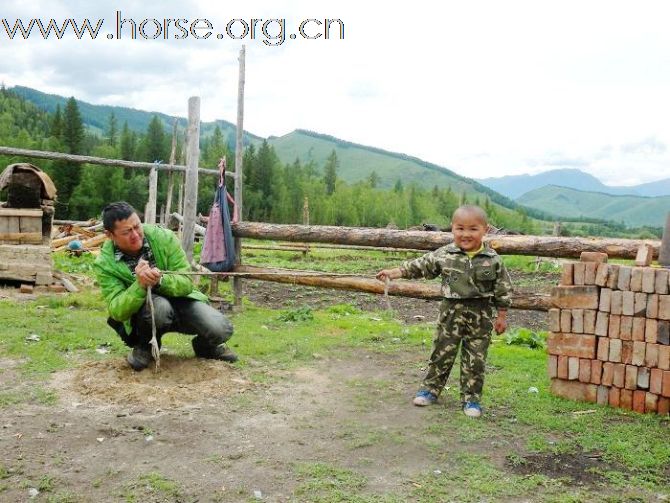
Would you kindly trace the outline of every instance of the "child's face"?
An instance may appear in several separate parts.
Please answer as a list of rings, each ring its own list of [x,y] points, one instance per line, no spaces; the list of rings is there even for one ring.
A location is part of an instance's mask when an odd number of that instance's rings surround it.
[[[478,250],[487,231],[487,226],[478,215],[470,212],[458,212],[454,217],[452,221],[452,232],[454,236],[454,241],[457,246],[466,252]]]

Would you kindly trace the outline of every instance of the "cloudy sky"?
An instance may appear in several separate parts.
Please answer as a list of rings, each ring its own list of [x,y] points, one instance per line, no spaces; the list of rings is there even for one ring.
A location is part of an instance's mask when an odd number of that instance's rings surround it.
[[[188,96],[201,96],[203,120],[223,119],[236,121],[237,59],[242,43],[246,44],[245,130],[262,136],[286,134],[297,128],[309,129],[355,142],[413,155],[474,178],[538,172],[555,168],[580,168],[613,185],[628,185],[670,177],[670,3],[663,1],[508,0],[396,2],[350,1],[231,1],[187,0],[91,2],[87,0],[3,0],[0,10],[0,78],[7,86],[22,85],[99,104],[111,104],[186,116]],[[102,22],[98,37],[77,39],[70,31],[61,39],[43,40],[36,27],[27,41],[18,34],[11,41],[6,32],[20,19],[25,25],[38,16],[46,25],[50,19]],[[341,39],[337,24],[331,24],[330,38],[304,39],[297,28],[305,20],[341,19],[345,37]],[[170,21],[165,39],[165,19],[178,19],[189,30],[197,19],[195,34],[203,38],[213,25],[212,34],[205,40],[179,30]],[[117,13],[144,29],[133,41],[129,21],[117,39]],[[304,35],[316,37],[324,28],[312,20],[303,26]],[[251,40],[251,19],[282,20],[256,23],[255,38]],[[250,28],[242,41],[244,23]]]

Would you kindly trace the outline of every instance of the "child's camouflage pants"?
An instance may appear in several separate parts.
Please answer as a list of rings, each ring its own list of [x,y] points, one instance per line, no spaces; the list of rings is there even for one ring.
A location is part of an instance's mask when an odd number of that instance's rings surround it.
[[[480,402],[484,380],[485,364],[493,326],[493,307],[490,298],[453,300],[445,300],[441,303],[436,335],[427,373],[423,381],[423,388],[439,396],[446,383],[461,344],[461,370],[460,379],[461,401]]]

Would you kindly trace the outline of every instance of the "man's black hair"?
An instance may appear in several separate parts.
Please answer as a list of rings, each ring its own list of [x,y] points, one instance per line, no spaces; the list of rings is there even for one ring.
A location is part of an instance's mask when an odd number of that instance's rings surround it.
[[[137,212],[130,204],[124,201],[111,203],[104,208],[102,212],[102,220],[104,229],[111,232],[114,230],[115,224],[118,221],[128,219],[133,214]]]

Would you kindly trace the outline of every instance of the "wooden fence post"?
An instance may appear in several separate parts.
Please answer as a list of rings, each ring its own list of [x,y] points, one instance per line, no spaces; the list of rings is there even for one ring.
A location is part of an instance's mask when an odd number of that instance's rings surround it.
[[[244,105],[245,65],[245,46],[243,45],[240,51],[239,60],[238,92],[236,137],[235,168],[234,189],[234,195],[235,203],[240,221],[242,221],[243,207],[243,197],[242,193],[243,187],[243,127]],[[233,277],[234,306],[241,306],[242,302],[242,282],[240,277]],[[241,265],[241,239],[236,236],[235,243],[236,265]]]
[[[149,197],[145,208],[144,223],[152,224],[156,223],[157,190],[158,174],[157,167],[160,161],[155,161],[155,166],[150,170],[149,177]]]
[[[164,213],[166,217],[171,214],[172,210],[172,203],[174,188],[174,177],[175,175],[173,171],[170,171],[168,178],[167,199],[166,197],[165,211]],[[176,147],[177,125],[177,121],[176,117],[173,121],[173,126],[171,148],[170,158],[169,163],[174,165],[176,161]]]
[[[659,264],[665,267],[670,267],[670,213],[668,213],[666,218],[666,222],[662,238],[658,259]]]
[[[184,221],[182,239],[182,247],[186,253],[187,258],[191,263],[193,260],[193,251],[195,232],[195,223],[197,208],[198,178],[199,145],[200,135],[200,97],[190,97],[188,101],[188,130],[186,162],[186,171],[184,197]]]

